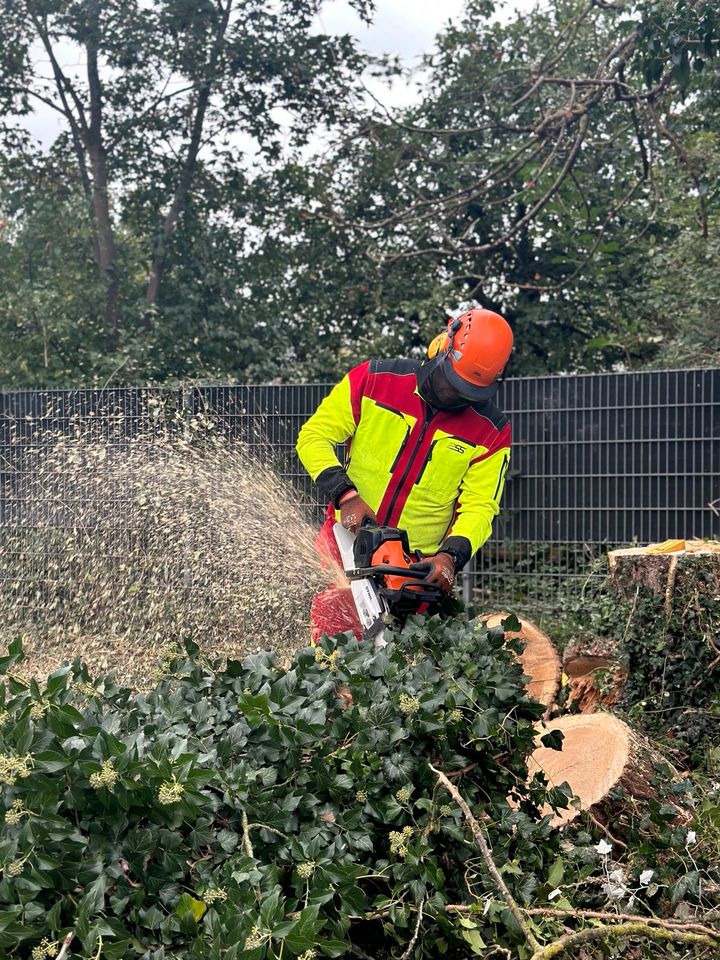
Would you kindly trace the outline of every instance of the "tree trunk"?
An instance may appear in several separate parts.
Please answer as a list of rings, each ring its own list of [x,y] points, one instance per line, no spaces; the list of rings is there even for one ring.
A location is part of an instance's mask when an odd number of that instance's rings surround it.
[[[149,273],[149,279],[146,294],[146,302],[148,306],[154,305],[157,301],[165,268],[168,242],[176,227],[180,216],[185,207],[194,176],[201,142],[205,118],[217,67],[217,63],[223,46],[232,7],[232,0],[228,0],[219,24],[206,69],[204,82],[199,86],[190,140],[177,187],[157,240]],[[146,313],[146,325],[150,324]]]
[[[102,88],[98,67],[98,52],[100,28],[100,0],[87,0],[88,31],[86,44],[88,81],[90,97],[90,119],[86,134],[86,141],[92,177],[92,207],[96,233],[96,243],[97,263],[105,285],[106,295],[105,316],[106,322],[115,340],[120,328],[120,304],[116,252],[108,192],[107,157],[103,142],[102,121]]]
[[[609,552],[608,559],[611,584],[624,599],[633,599],[639,586],[646,588],[654,595],[663,598],[666,614],[672,613],[675,596],[695,587],[703,592],[720,593],[720,541],[687,540],[684,549],[670,553],[650,554],[646,552],[647,548],[620,549]]]
[[[525,674],[531,678],[528,687],[528,694],[545,706],[547,716],[556,698],[560,681],[560,658],[550,638],[529,620],[521,619],[521,631],[508,631],[505,638],[521,640],[526,646],[518,659]],[[480,619],[488,628],[500,625],[511,614],[504,612],[499,612],[483,615]]]
[[[669,553],[648,553],[640,548],[613,551],[609,554],[610,586],[619,597],[617,634],[621,639],[620,652],[628,673],[623,696],[623,707],[637,710],[638,719],[646,730],[658,731],[675,740],[681,749],[702,750],[704,741],[711,745],[717,738],[716,705],[720,663],[720,542],[686,541],[684,549]]]

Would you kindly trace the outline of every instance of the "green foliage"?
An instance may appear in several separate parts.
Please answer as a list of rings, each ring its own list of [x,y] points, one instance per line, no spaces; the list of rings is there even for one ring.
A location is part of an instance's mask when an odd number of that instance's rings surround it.
[[[720,720],[720,690],[716,674],[718,652],[715,642],[720,624],[720,599],[700,582],[689,589],[679,590],[674,599],[673,613],[668,617],[663,599],[642,588],[623,643],[623,652],[630,672],[624,691],[624,703],[632,718],[648,731],[668,736],[681,747],[689,747],[699,761],[703,748],[717,740],[717,731]]]
[[[717,883],[718,791],[696,796],[688,783],[657,784],[663,798],[635,807],[632,797],[610,797],[627,814],[612,825],[625,833],[625,851],[579,825],[558,836],[539,815],[539,805],[567,806],[566,789],[546,790],[538,776],[528,786],[526,762],[542,707],[526,697],[515,642],[504,643],[504,629],[415,617],[380,649],[342,635],[302,651],[284,667],[269,653],[218,668],[188,643],[187,654],[166,663],[167,677],[152,691],[141,694],[118,688],[111,677],[91,678],[81,663],[58,669],[42,684],[22,676],[19,642],[0,661],[0,811],[0,948],[4,957],[53,957],[69,930],[73,933],[71,956],[161,960],[340,956],[357,947],[382,960],[405,951],[421,918],[415,957],[485,955],[489,943],[522,960],[530,957],[518,927],[482,864],[460,811],[432,774],[428,762],[450,774],[487,834],[499,872],[521,907],[549,905],[554,908],[678,910],[706,902],[705,888]],[[551,942],[564,931],[560,918],[534,916],[530,922],[540,942]],[[678,804],[695,805],[694,831],[677,819]]]
[[[259,0],[247,0],[223,21],[224,4],[106,2],[94,22],[95,3],[44,4],[27,0],[10,6],[0,21],[0,139],[0,265],[6,282],[0,295],[0,381],[7,386],[205,379],[332,381],[367,356],[420,355],[449,312],[473,301],[503,311],[514,325],[517,340],[510,373],[714,363],[719,357],[717,259],[718,15],[712,0],[644,0],[614,5],[558,0],[500,19],[488,0],[468,0],[463,16],[444,30],[425,59],[418,101],[396,114],[357,96],[357,81],[369,62],[348,36],[327,36],[314,31],[315,2],[283,3],[271,11]],[[44,79],[33,52],[47,39],[95,51],[101,68],[99,94],[74,75],[65,78],[76,96],[63,106],[56,84]],[[77,120],[45,151],[32,145],[20,122],[42,98]],[[94,104],[102,106],[99,130],[82,127]],[[324,154],[311,150],[317,131],[329,134]],[[370,18],[370,3],[356,0],[360,17]],[[97,201],[106,195],[111,203],[104,220]],[[396,65],[375,63],[376,71],[397,72]]]
[[[355,939],[382,954],[409,938],[417,904],[425,904],[424,955],[467,941],[467,929],[445,913],[445,904],[467,900],[466,878],[491,907],[470,926],[490,942],[514,943],[518,932],[477,861],[457,807],[438,788],[428,760],[446,771],[465,770],[456,780],[477,815],[486,821],[497,863],[520,902],[532,900],[538,885],[528,878],[544,876],[558,856],[558,839],[536,812],[546,793],[538,778],[527,788],[525,761],[542,708],[525,696],[520,670],[500,630],[415,618],[381,650],[342,636],[300,653],[286,669],[267,653],[219,670],[190,656],[173,664],[171,674],[155,691],[135,696],[109,680],[92,680],[80,664],[55,671],[42,687],[17,675],[18,646],[1,663],[6,676],[0,692],[4,825],[0,839],[0,946],[5,957],[24,956],[45,937],[53,942],[74,928],[79,955],[115,957],[228,957],[301,956],[311,949],[336,957]],[[550,800],[565,805],[566,794],[554,789]],[[505,799],[512,792],[520,806],[511,810]],[[383,921],[361,919],[379,913]]]
[[[316,0],[295,0],[270,7],[261,0],[188,3],[184,0],[45,3],[22,0],[7,6],[0,21],[0,207],[0,254],[10,267],[8,296],[0,304],[0,347],[25,333],[25,353],[14,348],[2,376],[5,383],[104,381],[122,370],[126,380],[155,380],[178,376],[212,376],[238,367],[251,376],[267,375],[256,338],[257,312],[247,293],[252,273],[246,269],[250,167],[270,167],[305,146],[319,125],[342,125],[345,104],[366,62],[349,35],[328,35],[316,29]],[[32,143],[22,124],[39,104],[59,116],[61,131],[47,151]],[[352,0],[350,5],[365,23],[371,14],[369,0]],[[65,64],[74,58],[88,64],[88,71],[72,71]],[[267,206],[267,196],[251,197],[257,215]],[[273,342],[264,348],[278,364]]]
[[[711,0],[652,0],[640,6],[644,16],[637,30],[639,52],[638,65],[649,88],[659,82],[668,69],[683,90],[690,86],[691,69],[700,74],[714,59],[720,51],[720,14],[716,3]]]

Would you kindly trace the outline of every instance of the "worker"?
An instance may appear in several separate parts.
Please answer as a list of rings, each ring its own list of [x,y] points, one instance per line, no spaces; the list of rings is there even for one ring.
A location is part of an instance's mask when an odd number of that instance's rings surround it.
[[[415,566],[425,572],[425,580],[449,594],[458,574],[490,536],[493,519],[498,512],[510,455],[510,423],[493,402],[513,345],[512,329],[500,314],[476,307],[449,321],[447,329],[432,341],[426,360],[392,359],[369,361],[356,366],[336,385],[301,429],[296,443],[299,458],[328,501],[326,520],[318,536],[317,548],[339,565],[341,559],[331,530],[337,520],[354,534],[366,518],[407,531],[411,550],[423,558]],[[312,614],[312,637],[350,629],[362,635],[351,599],[327,593],[315,597]],[[345,465],[337,459],[336,446],[346,444]]]

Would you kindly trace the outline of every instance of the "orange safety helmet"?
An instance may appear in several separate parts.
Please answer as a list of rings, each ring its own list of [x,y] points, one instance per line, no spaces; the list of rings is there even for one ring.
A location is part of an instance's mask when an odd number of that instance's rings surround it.
[[[500,314],[482,308],[474,308],[449,321],[447,331],[434,338],[428,349],[429,358],[436,358],[448,382],[461,396],[470,401],[483,400],[488,396],[488,388],[492,387],[506,366],[513,346],[513,335],[510,326]]]

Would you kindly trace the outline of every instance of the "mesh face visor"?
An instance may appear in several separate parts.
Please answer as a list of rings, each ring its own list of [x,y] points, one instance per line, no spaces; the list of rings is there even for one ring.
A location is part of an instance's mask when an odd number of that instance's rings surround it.
[[[494,398],[500,385],[498,380],[487,386],[476,385],[463,378],[454,370],[449,356],[445,355],[441,366],[439,369],[443,377],[451,388],[468,403],[476,403],[488,401]]]

